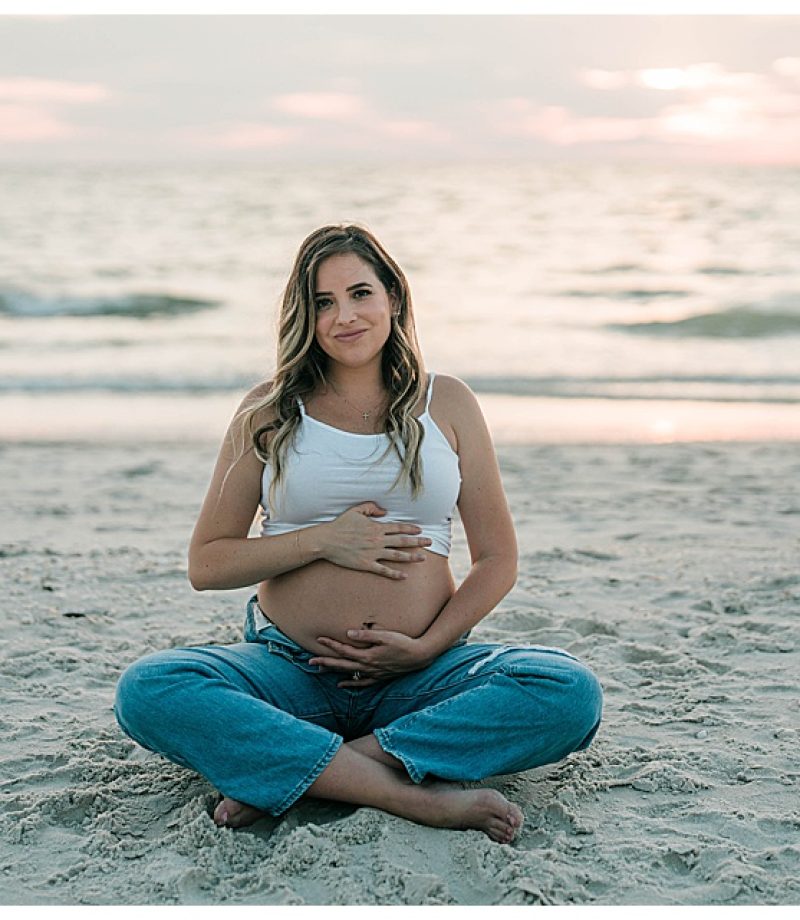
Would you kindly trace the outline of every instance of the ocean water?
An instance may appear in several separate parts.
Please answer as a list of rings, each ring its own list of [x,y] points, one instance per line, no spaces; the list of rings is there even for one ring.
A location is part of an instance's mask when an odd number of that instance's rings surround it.
[[[670,439],[688,430],[713,435],[715,421],[726,417],[728,437],[746,436],[768,419],[767,435],[800,436],[800,171],[794,169],[642,164],[576,164],[511,161],[377,166],[130,165],[0,166],[0,437],[37,438],[115,431],[146,440],[172,432],[216,439],[243,392],[273,369],[278,303],[297,247],[306,234],[323,223],[353,220],[370,226],[405,269],[411,285],[419,334],[427,367],[466,379],[510,439],[574,436],[611,429]]]

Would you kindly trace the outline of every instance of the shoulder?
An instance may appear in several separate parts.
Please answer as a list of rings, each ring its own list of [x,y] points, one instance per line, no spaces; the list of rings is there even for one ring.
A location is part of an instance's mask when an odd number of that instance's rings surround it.
[[[242,406],[252,406],[267,398],[273,392],[274,382],[271,378],[258,383],[251,388],[244,397],[242,401]]]
[[[237,445],[243,438],[245,443],[249,445],[253,432],[273,423],[276,417],[274,410],[264,404],[273,391],[273,380],[265,380],[256,384],[245,394],[235,412],[228,431],[228,437]]]
[[[275,414],[270,407],[266,407],[264,404],[273,391],[273,380],[269,379],[260,382],[253,386],[247,393],[242,400],[239,407],[239,413],[248,412],[255,409],[256,417],[254,420],[261,424],[267,424],[275,419]]]
[[[448,418],[452,412],[456,415],[473,413],[476,409],[480,411],[478,401],[474,393],[464,381],[455,376],[436,373],[434,378],[432,400],[435,399],[442,411],[448,413]]]
[[[436,373],[434,378],[431,405],[431,414],[443,430],[449,429],[453,434],[456,450],[460,453],[459,448],[467,442],[476,430],[485,430],[486,426],[481,408],[477,398],[469,386],[457,376]]]

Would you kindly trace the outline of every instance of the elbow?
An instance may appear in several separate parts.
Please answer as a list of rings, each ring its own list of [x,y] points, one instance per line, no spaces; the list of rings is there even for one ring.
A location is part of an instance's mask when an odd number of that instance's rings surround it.
[[[517,581],[519,568],[519,549],[515,534],[507,556],[508,572],[509,582],[508,591],[511,591],[515,586]]]
[[[506,593],[510,592],[515,586],[518,576],[518,557],[516,553],[512,555],[504,555],[499,559],[498,564],[502,569],[504,580],[504,586]]]
[[[200,560],[196,551],[189,553],[187,574],[190,585],[195,591],[202,592],[213,588],[212,579],[210,578],[209,567]]]
[[[493,553],[480,558],[480,561],[485,561],[492,567],[493,575],[501,586],[505,594],[512,590],[516,583],[518,575],[518,558],[516,554],[499,554]]]
[[[202,553],[198,551],[190,551],[188,561],[187,574],[190,585],[195,591],[202,592],[212,590],[225,590],[244,586],[248,582],[240,581],[231,570],[225,559],[211,553]]]
[[[518,576],[518,558],[515,554],[509,561],[508,572],[508,584],[507,591],[511,591],[516,584]]]
[[[188,571],[188,579],[191,586],[195,591],[201,592],[207,590],[211,587],[204,577],[202,571],[198,571],[191,568],[191,565]]]

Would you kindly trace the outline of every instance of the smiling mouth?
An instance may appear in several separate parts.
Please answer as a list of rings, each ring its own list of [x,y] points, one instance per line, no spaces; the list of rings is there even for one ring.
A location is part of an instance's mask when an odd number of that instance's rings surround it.
[[[359,330],[354,332],[346,334],[342,334],[335,336],[337,339],[344,340],[354,339],[362,334],[368,330]]]

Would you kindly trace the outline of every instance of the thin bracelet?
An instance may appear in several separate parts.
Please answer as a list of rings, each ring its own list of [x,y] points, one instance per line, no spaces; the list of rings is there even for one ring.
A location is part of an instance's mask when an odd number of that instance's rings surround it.
[[[303,565],[305,564],[302,557],[302,551],[300,547],[300,543],[299,539],[300,533],[299,529],[295,531],[295,541],[297,550],[300,557],[300,564]]]

